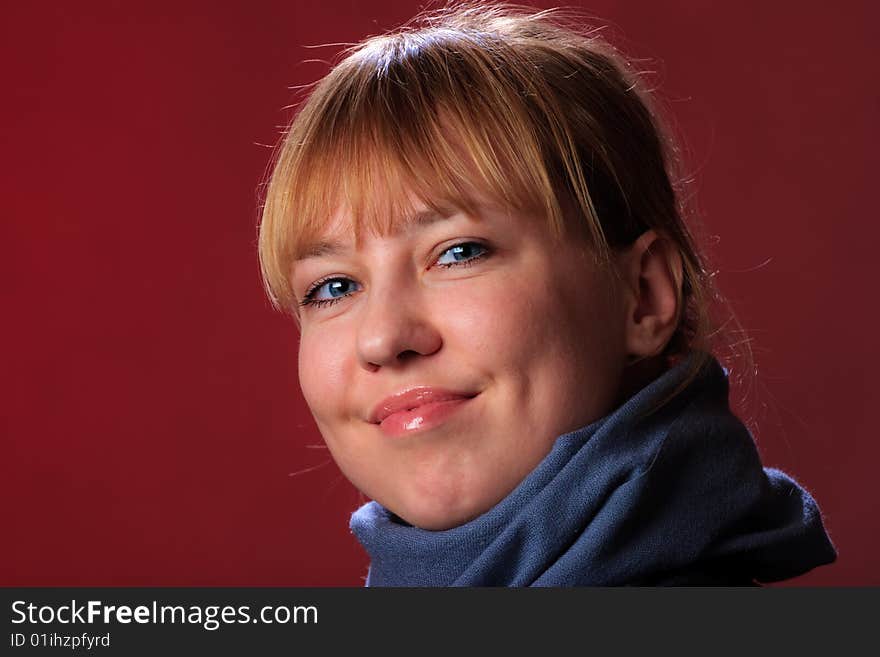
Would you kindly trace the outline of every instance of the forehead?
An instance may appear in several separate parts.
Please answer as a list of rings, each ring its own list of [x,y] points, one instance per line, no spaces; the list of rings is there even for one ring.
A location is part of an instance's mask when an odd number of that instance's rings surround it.
[[[412,208],[384,224],[376,225],[376,222],[368,222],[359,217],[343,206],[338,207],[323,224],[318,224],[311,230],[301,235],[297,245],[294,261],[314,257],[327,256],[352,247],[357,248],[362,243],[364,235],[386,236],[410,232],[444,221],[463,209],[453,204],[448,204],[430,207],[424,202],[415,201],[410,204]],[[475,213],[474,219],[479,219],[479,213]]]

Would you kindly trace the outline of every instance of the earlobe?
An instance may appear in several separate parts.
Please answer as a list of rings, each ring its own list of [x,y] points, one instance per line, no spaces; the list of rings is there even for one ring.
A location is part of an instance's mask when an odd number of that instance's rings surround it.
[[[660,354],[673,336],[678,325],[682,310],[682,284],[683,276],[681,255],[671,240],[654,230],[649,230],[636,240],[625,255],[622,262],[627,292],[626,319],[626,348],[631,359],[640,360]]]

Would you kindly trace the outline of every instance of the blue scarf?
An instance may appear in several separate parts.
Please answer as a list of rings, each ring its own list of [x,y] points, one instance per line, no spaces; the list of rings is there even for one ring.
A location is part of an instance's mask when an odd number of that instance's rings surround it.
[[[691,384],[653,414],[644,413],[676,389],[687,372],[688,359],[676,364],[608,416],[557,438],[550,453],[506,498],[484,514],[460,526],[444,531],[428,531],[409,525],[374,501],[366,504],[352,514],[351,529],[372,558],[366,586],[495,586],[734,585],[783,580],[836,560],[836,552],[826,534],[816,501],[790,477],[777,469],[763,468],[751,434],[728,407],[728,373],[713,358]]]

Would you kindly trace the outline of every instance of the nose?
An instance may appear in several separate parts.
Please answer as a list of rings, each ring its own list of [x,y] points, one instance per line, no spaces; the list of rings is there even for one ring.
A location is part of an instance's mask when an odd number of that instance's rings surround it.
[[[373,289],[368,297],[357,331],[357,348],[360,365],[371,372],[383,367],[393,367],[417,356],[428,356],[438,351],[442,345],[442,337],[429,311],[416,292],[405,293],[399,286],[394,292]]]

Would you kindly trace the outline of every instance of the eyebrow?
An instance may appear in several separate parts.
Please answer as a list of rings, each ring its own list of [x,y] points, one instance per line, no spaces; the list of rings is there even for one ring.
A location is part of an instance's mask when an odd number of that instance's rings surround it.
[[[294,259],[295,263],[309,258],[338,255],[349,248],[348,243],[338,240],[321,240],[309,244],[302,249]],[[403,230],[408,231],[417,226],[420,227],[432,224],[449,218],[455,212],[451,210],[449,214],[440,213],[432,209],[427,209],[410,216],[402,222]]]

